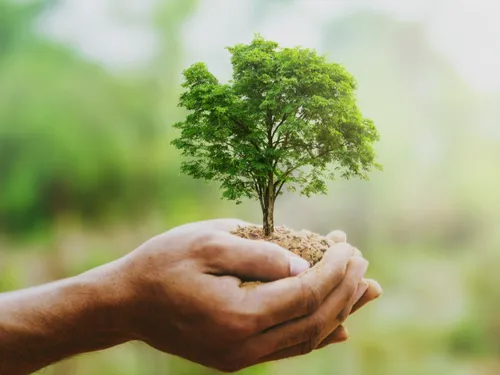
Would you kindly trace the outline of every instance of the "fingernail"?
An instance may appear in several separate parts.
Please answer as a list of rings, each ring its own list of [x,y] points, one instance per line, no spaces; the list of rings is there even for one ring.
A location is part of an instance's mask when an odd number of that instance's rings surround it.
[[[354,304],[358,302],[367,290],[369,286],[365,281],[362,281],[359,285],[355,295],[353,299],[354,300]]]
[[[363,279],[363,277],[365,274],[367,270],[369,263],[368,261],[363,258],[356,256],[355,255],[352,259],[356,261],[356,268],[354,271],[355,277],[359,278],[359,280]]]
[[[310,268],[310,264],[305,260],[299,257],[298,257],[293,256],[289,258],[290,268],[290,276],[296,276]]]

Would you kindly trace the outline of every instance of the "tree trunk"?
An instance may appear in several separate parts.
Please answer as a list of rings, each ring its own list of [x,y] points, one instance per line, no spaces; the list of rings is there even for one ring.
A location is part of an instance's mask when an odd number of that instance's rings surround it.
[[[271,208],[272,209],[267,209],[264,211],[263,220],[264,235],[267,237],[271,235],[274,231],[274,224],[273,215],[272,213],[273,209]]]
[[[274,192],[269,189],[266,195],[265,200],[265,207],[263,211],[263,222],[264,234],[266,237],[271,235],[274,231],[274,207],[275,201]]]

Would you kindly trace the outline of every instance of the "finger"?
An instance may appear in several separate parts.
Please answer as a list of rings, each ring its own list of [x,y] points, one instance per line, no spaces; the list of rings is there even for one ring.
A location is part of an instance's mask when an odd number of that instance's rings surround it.
[[[266,356],[260,358],[257,363],[261,363],[279,360],[304,355],[303,349],[302,345],[296,345],[278,351]],[[341,325],[324,340],[316,349],[320,349],[328,345],[338,343],[345,342],[349,337],[348,331],[345,327]]]
[[[383,293],[383,289],[377,281],[368,279],[366,281],[368,284],[368,288],[361,298],[356,302],[352,308],[351,313],[352,314],[359,310],[362,307],[368,303],[380,297]]]
[[[341,325],[336,329],[321,342],[316,348],[317,349],[321,349],[329,345],[338,343],[346,341],[349,339],[349,334],[347,328],[346,328],[342,325]]]
[[[341,282],[328,296],[317,311],[308,316],[285,323],[269,330],[260,335],[256,336],[248,345],[256,345],[251,349],[259,348],[263,351],[262,356],[268,355],[286,348],[297,345],[302,345],[302,352],[308,352],[314,349],[344,321],[346,317],[341,315],[342,311],[356,293],[357,287],[367,269],[368,261],[358,257],[354,257],[350,259],[346,274]]]
[[[341,283],[346,272],[347,264],[352,254],[352,247],[347,244],[337,244],[327,251],[320,262],[297,277],[288,278],[260,285],[258,287],[247,290],[246,303],[250,306],[259,306],[260,325],[261,331],[290,320],[311,314],[317,310],[331,291]]]
[[[326,236],[326,237],[331,240],[335,243],[340,243],[347,242],[347,234],[344,232],[340,230],[335,230],[331,232]],[[363,257],[363,255],[359,249],[355,248],[354,249],[354,256],[358,256]]]
[[[315,349],[318,350],[330,345],[347,341],[349,338],[349,333],[346,327],[340,325],[321,342]],[[301,351],[304,347],[300,344],[287,348],[286,348],[261,358],[258,363],[260,363],[283,359],[301,355]],[[382,293],[382,289],[376,281],[372,280],[363,280],[368,284],[368,288],[353,309],[351,313],[355,312],[354,308],[359,305],[358,309],[374,299],[378,298]]]
[[[348,316],[349,316],[355,303],[359,301],[362,296],[364,295],[367,290],[369,286],[369,285],[366,281],[362,280],[358,285],[356,292],[352,298],[342,312],[343,316],[347,317]]]
[[[347,234],[344,232],[340,230],[335,230],[331,232],[326,236],[326,237],[336,243],[340,243],[347,242]]]
[[[205,263],[208,272],[218,275],[232,275],[244,280],[261,281],[272,281],[298,275],[310,267],[309,263],[305,260],[285,249],[277,245],[270,242],[245,239],[225,233],[215,236],[211,243],[205,243],[203,252]]]

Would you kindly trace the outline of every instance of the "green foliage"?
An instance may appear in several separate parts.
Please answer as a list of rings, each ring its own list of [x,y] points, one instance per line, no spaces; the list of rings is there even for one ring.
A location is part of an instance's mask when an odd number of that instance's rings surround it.
[[[308,196],[319,193],[326,193],[326,180],[339,176],[343,178],[359,177],[365,179],[372,168],[378,168],[372,144],[379,138],[373,122],[363,117],[355,102],[356,81],[341,65],[328,61],[313,50],[298,48],[280,48],[277,43],[265,40],[257,35],[249,45],[239,44],[229,49],[233,70],[233,79],[228,83],[221,83],[208,70],[204,63],[197,63],[184,71],[184,92],[181,96],[179,105],[190,111],[185,121],[173,125],[182,131],[180,137],[172,142],[188,158],[182,165],[182,171],[196,178],[219,181],[223,190],[223,197],[238,202],[244,197],[259,199],[263,211],[269,207],[267,202],[282,194],[284,186]]]
[[[500,231],[499,195],[497,189],[500,142],[497,133],[482,133],[485,125],[498,130],[498,93],[476,93],[430,43],[423,25],[398,21],[379,13],[355,13],[340,19],[337,8],[323,11],[333,18],[322,23],[321,48],[345,64],[362,84],[357,95],[361,108],[375,118],[383,137],[376,154],[388,172],[374,175],[371,184],[340,181],[332,186],[333,195],[343,199],[310,199],[297,215],[299,200],[291,198],[282,214],[296,214],[288,219],[290,224],[323,233],[339,227],[347,231],[352,241],[371,261],[370,276],[381,282],[385,296],[348,319],[350,341],[297,358],[263,365],[242,371],[242,375],[306,374],[379,375],[429,375],[500,374],[500,298]],[[183,45],[182,31],[206,33],[207,38],[217,38],[219,30],[202,30],[199,21],[186,23],[194,6],[202,16],[225,24],[228,14],[221,11],[213,15],[206,2],[179,0],[158,2],[154,23],[161,46],[145,72],[106,71],[35,33],[36,8],[25,4],[48,4],[43,0],[0,0],[0,214],[4,219],[0,227],[10,235],[15,222],[24,240],[31,225],[47,224],[47,231],[20,243],[0,235],[0,291],[4,291],[33,285],[57,278],[58,266],[65,267],[64,275],[71,275],[118,257],[146,239],[173,225],[218,216],[251,216],[253,212],[214,200],[213,190],[187,176],[178,177],[178,152],[165,145],[166,134],[159,134],[154,124],[174,122],[182,111],[174,111],[178,93],[176,74],[185,53],[199,48],[206,40],[189,38],[190,45]],[[121,374],[148,375],[161,373],[203,375],[218,373],[152,350],[145,345],[135,343],[79,357],[44,370],[42,374]],[[50,191],[39,189],[56,178],[73,181],[66,205],[77,215],[95,213],[80,228],[80,221],[65,220],[58,230],[58,242],[47,244],[47,238],[55,238],[51,212],[39,210]],[[253,1],[254,14],[246,8],[241,28],[265,29],[284,21],[275,15],[303,10],[291,0]],[[113,222],[95,221],[110,211],[112,205],[123,209]],[[138,203],[152,214],[147,220],[129,208]],[[428,160],[433,139],[440,145],[439,158]],[[153,207],[147,205],[157,188],[162,190]]]
[[[53,1],[41,0],[29,0],[20,2],[9,0],[0,0],[0,58],[12,49],[16,48],[30,40],[34,37],[33,33],[34,21],[39,14],[53,3]]]
[[[151,203],[160,185],[156,167],[152,162],[151,141],[158,135],[155,116],[151,115],[154,103],[154,91],[145,83],[112,76],[96,65],[78,58],[74,53],[31,32],[35,28],[36,15],[45,8],[39,2],[21,3],[0,1],[0,14],[4,10],[14,19],[0,26],[1,47],[0,60],[0,229],[10,234],[19,233],[26,235],[28,231],[51,226],[53,219],[61,213],[73,213],[85,219],[103,217],[119,206],[126,210],[141,209]]]

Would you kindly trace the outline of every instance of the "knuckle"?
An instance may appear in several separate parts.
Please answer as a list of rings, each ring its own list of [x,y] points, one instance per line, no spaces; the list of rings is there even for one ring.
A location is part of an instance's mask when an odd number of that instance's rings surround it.
[[[322,318],[318,316],[311,316],[309,326],[307,332],[307,338],[305,342],[301,346],[301,354],[307,354],[314,350],[320,343],[323,330],[324,330],[325,324]]]
[[[357,280],[352,279],[347,281],[345,287],[343,291],[342,300],[342,302],[346,304],[350,302],[356,292],[358,285],[359,284]]]
[[[331,273],[332,279],[338,282],[339,281],[343,280],[345,276],[347,271],[347,267],[344,267],[334,266],[332,270],[330,271]]]
[[[305,302],[306,314],[309,315],[315,312],[320,306],[322,302],[321,294],[318,285],[309,283],[299,278],[300,282],[301,292],[303,299]]]
[[[254,313],[250,313],[252,314],[249,314],[244,317],[245,321],[245,326],[242,333],[246,336],[252,335],[253,334],[259,331],[262,325],[262,318],[258,315]]]
[[[245,311],[241,309],[233,309],[229,312],[228,312],[222,317],[224,321],[222,322],[228,330],[233,338],[245,338],[259,331],[260,319],[258,314],[252,311]]]
[[[349,315],[350,311],[349,310],[345,308],[340,313],[337,318],[338,323],[340,324],[344,323],[347,319]]]
[[[232,322],[230,325],[230,330],[232,333],[234,338],[235,337],[246,337],[250,335],[255,332],[255,328],[254,328],[256,325],[251,318],[243,318],[237,317],[239,318],[232,318]]]
[[[310,353],[316,348],[315,343],[308,341],[301,343],[299,353],[301,355],[305,355]]]
[[[216,257],[220,254],[222,246],[220,236],[212,231],[204,231],[199,233],[194,237],[193,242],[191,249],[195,256],[206,258],[211,258]]]

